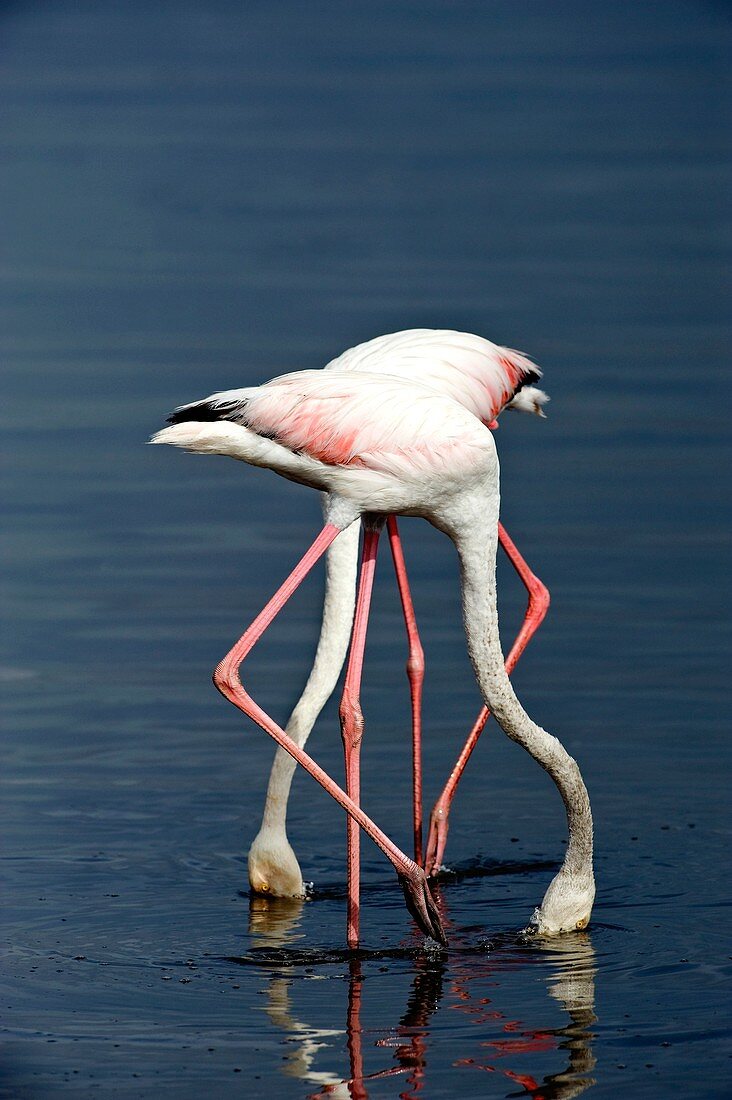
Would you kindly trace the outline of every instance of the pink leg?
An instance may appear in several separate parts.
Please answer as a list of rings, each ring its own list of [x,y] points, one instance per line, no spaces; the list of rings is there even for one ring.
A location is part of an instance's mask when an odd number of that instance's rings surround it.
[[[434,875],[442,863],[448,832],[448,818],[451,804],[463,772],[490,714],[485,706],[478,716],[446,784],[431,813],[429,833],[425,865],[428,875]],[[506,669],[510,674],[529,641],[545,617],[550,601],[548,589],[533,573],[500,522],[498,526],[499,541],[528,591],[528,605],[523,623],[505,663]]]
[[[350,1068],[349,1092],[350,1100],[368,1100],[368,1093],[364,1084],[364,1064],[362,1052],[362,1029],[360,1017],[362,985],[363,981],[360,958],[356,957],[350,960],[349,990],[346,1031]]]
[[[339,712],[344,750],[347,794],[356,804],[360,804],[360,753],[364,727],[364,721],[360,703],[360,690],[367,628],[380,530],[364,527],[361,571],[347,668]],[[360,887],[360,836],[358,824],[350,815],[347,819],[347,881],[348,885],[347,924],[347,941],[349,948],[354,949],[359,945]]]
[[[419,638],[400,537],[395,516],[389,516],[387,523],[388,532],[408,639],[407,675],[409,680],[412,712],[413,806],[414,858],[419,867],[423,864],[422,843],[422,718],[422,690],[425,666],[423,649]]]
[[[372,839],[395,867],[403,889],[407,906],[422,931],[442,943],[446,943],[439,914],[429,891],[424,872],[396,846],[314,760],[290,738],[251,697],[242,687],[238,668],[269,625],[302,581],[340,532],[338,528],[328,523],[284,583],[214,671],[214,683],[224,696],[251,718],[297,761],[357,822]]]

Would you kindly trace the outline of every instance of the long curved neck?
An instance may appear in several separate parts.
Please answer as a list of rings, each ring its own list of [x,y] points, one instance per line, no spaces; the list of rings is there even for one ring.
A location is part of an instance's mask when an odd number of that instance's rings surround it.
[[[495,567],[497,540],[498,500],[494,493],[495,507],[470,509],[469,522],[450,532],[458,552],[461,571],[464,622],[471,661],[485,702],[508,737],[524,747],[554,780],[566,808],[569,833],[569,842],[562,870],[579,877],[592,874],[593,829],[589,797],[577,764],[557,739],[532,721],[521,705],[505,671],[498,626]]]
[[[326,557],[326,576],[323,615],[315,660],[305,687],[287,723],[286,732],[300,746],[304,745],[324,705],[333,692],[345,660],[349,642],[354,610],[358,560],[359,524],[354,523],[342,532],[329,548]],[[297,762],[283,749],[278,747],[272,768],[268,785],[262,827],[285,832],[288,797]]]

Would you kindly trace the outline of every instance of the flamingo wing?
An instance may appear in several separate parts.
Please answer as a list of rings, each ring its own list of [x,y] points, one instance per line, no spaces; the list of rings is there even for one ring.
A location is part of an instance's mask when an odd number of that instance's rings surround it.
[[[262,386],[216,393],[205,399],[176,409],[167,421],[173,425],[192,422],[226,421],[236,424],[299,455],[305,455],[329,466],[357,466],[403,473],[406,465],[442,464],[457,449],[486,446],[481,425],[457,402],[425,386],[396,377],[340,371],[304,371],[278,377]]]
[[[378,337],[349,349],[326,365],[326,370],[387,374],[419,382],[453,398],[486,423],[498,416],[502,409],[518,395],[523,387],[537,382],[542,374],[541,369],[522,353],[510,348],[499,346],[484,338],[473,334],[449,330],[413,329]]]

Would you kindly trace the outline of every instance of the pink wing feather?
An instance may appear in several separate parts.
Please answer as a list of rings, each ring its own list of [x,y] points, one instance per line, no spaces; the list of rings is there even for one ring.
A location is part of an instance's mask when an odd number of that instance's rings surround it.
[[[326,365],[326,370],[350,371],[393,376],[419,382],[453,398],[485,423],[491,422],[525,385],[538,381],[542,372],[533,362],[520,352],[497,345],[477,335],[449,330],[415,329],[382,336],[351,348]]]
[[[410,464],[416,467],[437,466],[446,461],[454,462],[460,452],[468,459],[472,446],[485,447],[484,429],[462,406],[429,388],[400,378],[342,372],[306,371],[280,377],[254,390],[246,391],[247,399],[233,419],[257,433],[273,439],[293,452],[305,454],[328,465],[355,466],[394,472]]]

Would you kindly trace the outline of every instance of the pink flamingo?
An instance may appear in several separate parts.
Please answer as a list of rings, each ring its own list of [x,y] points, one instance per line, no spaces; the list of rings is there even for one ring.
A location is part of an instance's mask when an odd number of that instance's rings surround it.
[[[348,945],[355,948],[359,938],[357,825],[363,828],[391,861],[401,881],[408,908],[425,934],[445,943],[440,916],[429,891],[425,871],[397,847],[359,807],[359,752],[364,726],[359,699],[365,638],[378,542],[385,517],[394,514],[422,516],[448,535],[456,546],[460,563],[464,620],[470,656],[484,701],[508,736],[522,745],[553,778],[565,805],[570,836],[564,860],[531,919],[533,929],[548,935],[587,926],[595,891],[592,863],[592,818],[588,795],[578,767],[558,740],[533,722],[520,705],[505,670],[498,631],[495,582],[499,493],[498,461],[491,433],[464,406],[429,388],[390,377],[335,371],[302,371],[250,389],[225,392],[175,411],[171,426],[154,435],[152,442],[172,444],[194,452],[226,454],[330,494],[323,529],[288,578],[215,670],[214,681],[223,695],[254,720],[299,762],[346,811],[354,824],[348,830]],[[238,670],[257,640],[336,537],[360,517],[365,521],[361,573],[341,710],[346,761],[346,792],[244,691]]]
[[[542,416],[548,396],[533,384],[542,376],[539,368],[520,353],[473,334],[448,330],[412,329],[382,336],[350,349],[328,363],[324,370],[345,370],[396,377],[420,383],[455,399],[484,423],[493,426],[502,410],[508,408]],[[304,746],[321,710],[334,689],[346,657],[354,611],[359,539],[358,524],[344,531],[326,553],[326,586],[320,636],[312,672],[284,729],[297,744]],[[278,748],[272,767],[261,827],[250,848],[248,862],[250,888],[256,893],[273,896],[303,896],[304,885],[300,866],[286,834],[287,804],[296,763],[289,754]],[[421,700],[424,662],[396,519],[391,515],[386,523],[408,637],[407,671],[412,707],[413,812],[414,860],[422,866]],[[484,707],[475,723],[431,815],[425,867],[429,877],[442,863],[447,836],[449,808],[464,769],[490,713]],[[498,539],[528,591],[529,600],[524,623],[506,661],[509,673],[545,616],[549,602],[548,590],[534,575],[499,522]]]

